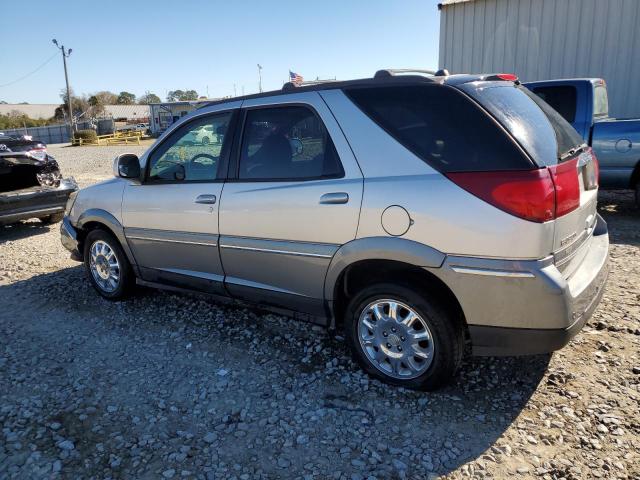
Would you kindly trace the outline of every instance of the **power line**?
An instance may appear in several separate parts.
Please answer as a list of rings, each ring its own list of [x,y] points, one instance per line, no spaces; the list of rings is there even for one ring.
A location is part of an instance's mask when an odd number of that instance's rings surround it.
[[[11,82],[6,83],[4,84],[0,84],[0,88],[12,85],[21,81],[25,79],[38,71],[48,64],[51,60],[57,56],[57,53],[55,53],[39,66],[37,68],[23,76]]]

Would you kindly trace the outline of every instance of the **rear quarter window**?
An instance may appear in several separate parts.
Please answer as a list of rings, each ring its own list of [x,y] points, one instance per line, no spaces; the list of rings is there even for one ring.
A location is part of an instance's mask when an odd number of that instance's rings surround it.
[[[533,165],[520,148],[511,140],[502,127],[468,96],[452,87],[439,85],[397,86],[373,87],[347,89],[345,92],[354,103],[375,122],[398,141],[432,167],[443,173],[477,171],[522,170],[531,169]]]

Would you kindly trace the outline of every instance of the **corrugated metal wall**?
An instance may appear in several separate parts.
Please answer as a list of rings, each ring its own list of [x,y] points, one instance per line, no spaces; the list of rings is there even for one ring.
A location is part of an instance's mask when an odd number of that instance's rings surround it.
[[[466,2],[441,6],[439,66],[453,73],[506,72],[518,74],[522,81],[578,77],[600,77],[606,80],[609,92],[610,115],[622,117],[640,117],[640,0],[473,0]]]

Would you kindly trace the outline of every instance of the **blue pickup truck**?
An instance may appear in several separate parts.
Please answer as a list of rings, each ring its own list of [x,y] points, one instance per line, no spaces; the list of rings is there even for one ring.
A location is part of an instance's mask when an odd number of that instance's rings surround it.
[[[608,116],[608,98],[605,81],[597,78],[587,78],[585,79],[567,79],[532,82],[523,84],[528,88],[541,97],[554,108],[570,123],[593,149],[599,162],[600,170],[600,187],[606,190],[629,189],[635,190],[636,202],[640,207],[640,119],[616,119]]]

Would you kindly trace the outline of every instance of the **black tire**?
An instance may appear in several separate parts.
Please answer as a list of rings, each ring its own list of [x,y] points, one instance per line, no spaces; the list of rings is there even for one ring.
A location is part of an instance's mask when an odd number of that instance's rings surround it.
[[[426,294],[405,286],[386,283],[379,283],[366,287],[351,298],[345,312],[344,323],[345,334],[355,359],[368,374],[387,383],[417,390],[434,390],[448,383],[455,375],[461,365],[464,349],[464,336],[461,321]],[[366,354],[359,341],[358,326],[360,315],[367,306],[380,299],[391,299],[401,302],[417,312],[426,323],[433,339],[433,350],[430,365],[417,377],[405,379],[396,378],[381,371]]]
[[[52,224],[57,223],[62,221],[64,217],[64,213],[62,212],[43,217],[40,218],[40,221],[46,224]]]
[[[135,280],[135,276],[131,266],[119,242],[112,233],[99,229],[95,229],[88,234],[84,242],[83,255],[85,270],[87,276],[92,285],[101,296],[109,300],[119,300],[125,298],[132,292]],[[91,269],[90,252],[93,245],[99,241],[106,243],[113,252],[119,264],[119,280],[114,290],[110,291],[105,290],[95,279]]]
[[[640,207],[640,181],[638,181],[635,186],[635,199],[636,205],[639,209]]]

